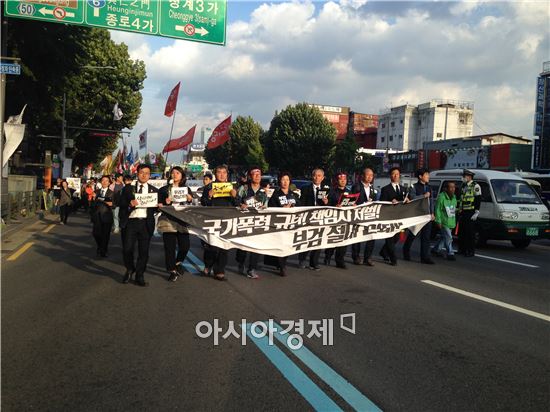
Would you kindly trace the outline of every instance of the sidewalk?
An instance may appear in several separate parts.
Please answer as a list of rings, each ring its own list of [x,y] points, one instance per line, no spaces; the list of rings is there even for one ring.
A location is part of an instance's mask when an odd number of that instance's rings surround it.
[[[35,216],[17,221],[13,221],[2,228],[1,239],[1,257],[3,258],[7,256],[17,249],[26,242],[33,237],[34,234],[46,229],[50,225],[58,222],[58,215],[54,215],[40,210]]]

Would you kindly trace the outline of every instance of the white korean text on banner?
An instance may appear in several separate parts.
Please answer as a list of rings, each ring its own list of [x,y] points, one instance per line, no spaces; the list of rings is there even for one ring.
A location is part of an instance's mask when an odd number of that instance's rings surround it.
[[[179,208],[165,207],[161,212],[189,225],[189,232],[198,236],[210,245],[226,249],[237,248],[252,252],[275,256],[286,256],[305,251],[337,247],[370,240],[390,237],[407,228],[415,234],[427,223],[431,220],[428,199],[424,198],[405,204],[393,204],[386,202],[377,202],[346,208],[322,207],[269,208],[261,210],[249,209],[243,211],[238,208],[222,207],[208,207],[188,206]]]

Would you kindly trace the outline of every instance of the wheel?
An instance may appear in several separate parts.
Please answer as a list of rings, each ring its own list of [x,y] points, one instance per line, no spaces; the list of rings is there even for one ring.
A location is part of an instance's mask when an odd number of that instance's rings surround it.
[[[515,240],[511,240],[511,242],[515,248],[522,249],[524,249],[528,247],[531,241],[530,239],[517,239]]]

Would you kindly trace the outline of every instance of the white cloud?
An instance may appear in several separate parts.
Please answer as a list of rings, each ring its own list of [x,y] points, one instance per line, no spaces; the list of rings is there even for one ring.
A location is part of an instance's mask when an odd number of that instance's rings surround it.
[[[222,47],[183,41],[166,41],[162,47],[155,47],[146,37],[122,32],[112,33],[115,40],[127,42],[132,57],[144,60],[147,68],[142,115],[136,127],[136,134],[148,127],[151,144],[159,150],[168,138],[171,120],[162,115],[167,96],[178,80],[182,82],[174,135],[181,135],[196,122],[213,126],[231,112],[251,116],[267,127],[275,111],[300,101],[351,106],[353,110],[374,113],[391,104],[420,103],[435,98],[476,101],[476,123],[484,129],[527,135],[531,134],[535,78],[540,71],[542,61],[548,59],[550,13],[547,2],[472,3],[403,3],[408,8],[393,16],[369,9],[370,3],[360,0],[348,0],[341,3],[298,2],[261,4],[252,12],[248,21],[236,21],[228,26],[227,46]],[[501,101],[506,101],[506,107],[498,110]],[[390,10],[395,4],[381,4]]]

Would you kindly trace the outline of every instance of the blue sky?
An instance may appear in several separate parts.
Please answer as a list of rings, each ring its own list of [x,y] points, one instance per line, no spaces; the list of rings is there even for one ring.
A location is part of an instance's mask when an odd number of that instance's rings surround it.
[[[547,1],[507,2],[369,2],[362,0],[342,0],[338,2],[228,2],[227,43],[225,47],[123,32],[111,32],[113,40],[127,43],[132,58],[145,61],[148,76],[143,92],[142,114],[134,129],[131,141],[135,143],[140,132],[148,128],[150,150],[159,151],[168,139],[171,120],[162,115],[167,96],[177,81],[182,82],[173,137],[178,137],[197,123],[197,135],[202,126],[214,126],[230,113],[251,116],[267,129],[275,111],[302,101],[333,105],[350,106],[355,111],[375,114],[385,107],[408,103],[417,104],[438,98],[475,101],[475,133],[499,132],[532,137],[535,82],[544,60],[550,60],[549,22],[550,12]]]

